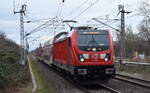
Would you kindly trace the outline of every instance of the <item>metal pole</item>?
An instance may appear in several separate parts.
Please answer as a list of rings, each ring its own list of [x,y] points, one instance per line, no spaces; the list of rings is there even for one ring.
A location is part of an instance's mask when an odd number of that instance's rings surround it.
[[[120,36],[121,36],[120,40],[121,38],[120,43],[120,65],[122,66],[122,64],[125,58],[125,13],[130,14],[128,13],[132,13],[128,11],[125,11],[124,7],[122,4],[120,8],[122,9],[120,9],[121,15],[121,31]],[[122,69],[122,67],[120,68]]]
[[[20,33],[21,37],[21,53],[22,51],[21,56],[21,64],[24,65],[25,63],[25,49],[24,36],[24,19],[23,14],[24,12],[22,8],[20,11],[20,31],[21,35]]]
[[[26,4],[22,5],[21,10],[19,12],[15,12],[14,10],[14,14],[19,13],[20,13],[20,45],[21,43],[20,47],[21,45],[20,56],[20,62],[23,66],[25,63],[25,59],[26,59],[25,55],[26,57],[25,50],[25,38],[24,33],[25,35],[24,30],[24,17],[23,17],[26,10],[26,5],[24,5]]]
[[[22,19],[23,21],[22,17],[22,13],[20,13],[20,42],[21,46],[20,55],[21,53],[20,58],[20,63],[23,64],[23,36],[22,38],[23,34],[22,32],[23,26],[22,27],[23,24]]]
[[[124,15],[125,11],[124,10],[124,6],[122,6],[122,8],[120,12],[121,12],[121,29],[120,38],[121,36],[120,40],[121,38],[120,43],[120,64],[122,65],[124,58],[125,46],[124,48],[125,44],[124,46],[124,41],[125,37],[124,39],[125,27],[125,21],[124,17],[125,19]]]

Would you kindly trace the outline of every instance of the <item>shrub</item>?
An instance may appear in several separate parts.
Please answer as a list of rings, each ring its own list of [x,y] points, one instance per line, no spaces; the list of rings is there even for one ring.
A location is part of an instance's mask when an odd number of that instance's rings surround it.
[[[20,47],[14,42],[13,41],[6,38],[4,39],[0,39],[0,87],[10,87],[17,84],[24,83],[27,81],[29,81],[30,77],[29,71],[28,68],[28,64],[24,65],[24,66],[20,64],[19,63],[20,54],[19,51]]]

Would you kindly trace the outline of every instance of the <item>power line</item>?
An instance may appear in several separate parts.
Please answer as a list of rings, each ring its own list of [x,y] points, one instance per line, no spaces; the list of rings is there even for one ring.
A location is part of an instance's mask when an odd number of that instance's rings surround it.
[[[55,18],[54,18],[50,20],[45,22],[45,23],[37,27],[25,35],[27,36],[41,30],[47,27],[53,25],[51,24],[57,23],[60,21]],[[49,22],[50,24],[48,24]]]
[[[30,32],[29,33],[31,34],[35,32],[36,30],[40,29],[40,28],[50,22],[48,20],[47,22],[41,25],[34,29]]]
[[[48,26],[52,25],[51,23],[50,25],[46,25],[43,27],[36,30],[33,30],[35,31],[31,33],[31,34],[41,30],[48,27]]]
[[[85,4],[90,0],[85,0],[84,2],[79,5],[79,6],[75,8],[71,11],[69,13],[67,16],[67,17],[71,15],[77,11]]]
[[[58,7],[56,14],[56,18],[58,15],[60,10],[60,6],[61,2],[59,2]]]
[[[39,37],[36,37],[33,39],[27,42],[29,43],[33,41],[38,40],[38,38],[41,38],[41,36],[37,36]]]
[[[93,4],[92,1],[90,6],[89,6],[76,16],[73,18],[71,19],[75,19],[81,15],[85,12],[90,8],[99,2],[101,0],[96,0]]]
[[[65,0],[61,0],[63,1],[59,2],[58,7],[56,14],[56,17],[60,17],[63,9],[63,7]]]
[[[13,0],[13,11],[15,14],[15,0]]]
[[[59,13],[59,17],[61,17],[61,14],[63,10],[64,2],[61,4],[60,12]]]
[[[54,18],[49,18],[37,19],[32,18],[26,15],[25,16],[27,20],[26,22],[28,23],[32,23],[30,22],[35,23],[37,22],[38,23],[42,22],[40,23],[42,23],[48,20],[50,20]]]
[[[142,13],[135,13],[135,14],[125,17],[127,18],[131,18],[137,16],[142,16],[140,14]]]
[[[51,20],[44,23],[45,23],[32,30],[33,30],[26,34],[27,36],[38,31],[41,30],[49,26],[49,25],[47,25]],[[51,25],[51,24],[50,25]]]
[[[107,24],[100,21],[94,18],[92,19],[102,24],[115,30],[118,32],[121,32],[119,30],[109,25],[107,25]]]

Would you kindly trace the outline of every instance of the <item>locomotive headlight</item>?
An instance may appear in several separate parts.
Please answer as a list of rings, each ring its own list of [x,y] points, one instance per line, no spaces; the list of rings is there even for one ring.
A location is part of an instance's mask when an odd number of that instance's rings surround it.
[[[108,60],[108,58],[103,59],[107,62]]]
[[[105,62],[109,61],[110,57],[110,54],[100,54],[100,57],[102,60],[103,58]]]
[[[106,54],[104,61],[106,62],[109,61],[110,57],[110,54]]]
[[[89,54],[79,54],[79,60],[82,62],[86,60],[84,59],[89,59]]]
[[[79,60],[82,62],[85,60],[82,58]]]
[[[84,60],[84,56],[82,54],[78,54],[80,55],[78,56],[80,61],[83,62]]]

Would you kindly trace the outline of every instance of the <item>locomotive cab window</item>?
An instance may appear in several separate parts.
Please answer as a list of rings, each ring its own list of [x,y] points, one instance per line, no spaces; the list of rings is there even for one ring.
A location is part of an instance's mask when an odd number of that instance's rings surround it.
[[[78,46],[80,50],[89,51],[100,51],[107,50],[109,47],[109,45],[108,32],[106,31],[90,30],[92,31],[78,31],[78,40],[77,38],[78,42]]]

